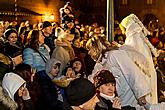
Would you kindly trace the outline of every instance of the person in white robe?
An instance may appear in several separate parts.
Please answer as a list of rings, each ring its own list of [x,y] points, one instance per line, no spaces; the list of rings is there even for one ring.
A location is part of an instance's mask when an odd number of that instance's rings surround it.
[[[87,44],[86,44],[88,51],[88,53],[91,57],[93,59],[96,61],[96,64],[93,71],[92,75],[88,76],[89,80],[93,81],[93,76],[99,71],[103,69],[107,69],[107,70],[111,71],[114,76],[116,80],[116,85],[117,93],[121,101],[121,105],[124,106],[128,106],[126,105],[139,108],[136,110],[144,110],[145,104],[144,102],[146,102],[145,97],[149,95],[151,92],[149,85],[145,77],[145,73],[143,73],[142,69],[139,68],[135,63],[135,62],[137,58],[133,57],[129,57],[134,55],[130,55],[132,54],[137,55],[144,60],[144,63],[141,59],[141,62],[139,63],[138,61],[136,62],[140,64],[142,64],[142,61],[145,66],[145,58],[142,54],[141,54],[135,50],[128,46],[128,48],[124,47],[121,47],[119,48],[111,46],[109,42],[106,40],[105,36],[97,36],[88,40]],[[133,54],[136,53],[138,54]]]
[[[157,77],[156,72],[153,61],[152,56],[152,52],[155,57],[158,57],[158,55],[159,55],[157,51],[149,41],[146,36],[150,34],[148,30],[146,29],[142,23],[135,14],[131,14],[130,15],[124,18],[120,24],[120,28],[122,29],[123,33],[125,33],[126,37],[125,41],[125,45],[128,45],[132,47],[145,56],[149,65],[145,68],[147,69],[148,67],[148,73],[144,73],[146,74],[145,76],[149,83],[152,91],[151,92],[151,99],[148,98],[147,101],[153,104],[157,104],[158,103],[157,90]]]

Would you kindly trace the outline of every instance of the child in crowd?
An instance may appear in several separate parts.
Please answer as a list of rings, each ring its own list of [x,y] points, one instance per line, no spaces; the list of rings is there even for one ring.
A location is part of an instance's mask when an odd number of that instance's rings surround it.
[[[66,76],[71,77],[82,77],[87,78],[87,75],[85,70],[85,66],[82,60],[78,58],[76,58],[70,62],[70,66],[71,67],[67,68]]]
[[[42,108],[39,110],[54,110],[52,109],[60,110],[64,110],[64,108],[69,107],[63,103],[64,101],[62,95],[62,93],[63,91],[57,87],[57,86],[52,80],[57,77],[60,71],[61,65],[61,64],[58,60],[51,58],[46,64],[46,70],[40,71],[36,73],[38,74],[36,74],[38,82],[40,87],[41,95],[41,104]]]

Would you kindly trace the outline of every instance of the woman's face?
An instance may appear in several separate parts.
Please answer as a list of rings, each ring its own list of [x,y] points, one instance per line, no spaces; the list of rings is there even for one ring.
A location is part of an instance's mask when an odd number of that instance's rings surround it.
[[[99,91],[104,94],[109,96],[113,96],[115,91],[115,84],[113,83],[106,83],[108,84],[104,84],[99,87]]]
[[[39,44],[43,44],[44,42],[45,37],[43,35],[41,31],[39,33]]]
[[[58,75],[59,71],[59,67],[56,65],[54,65],[51,70],[50,73],[52,76],[56,77]]]
[[[26,84],[24,83],[18,90],[18,96],[21,97],[23,96],[25,88],[26,88]]]
[[[11,33],[8,38],[9,43],[11,44],[15,44],[16,43],[18,38],[17,39],[17,34],[15,33]]]
[[[79,72],[81,69],[82,65],[80,61],[76,61],[73,63],[73,67],[76,72]]]

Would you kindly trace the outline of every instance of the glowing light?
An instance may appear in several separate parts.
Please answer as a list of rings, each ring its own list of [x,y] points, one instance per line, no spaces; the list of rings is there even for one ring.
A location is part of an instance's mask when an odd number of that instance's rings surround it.
[[[46,15],[42,16],[43,21],[54,21],[54,17],[55,18],[53,14],[44,14]]]
[[[54,15],[51,15],[50,17],[53,21],[54,19]]]

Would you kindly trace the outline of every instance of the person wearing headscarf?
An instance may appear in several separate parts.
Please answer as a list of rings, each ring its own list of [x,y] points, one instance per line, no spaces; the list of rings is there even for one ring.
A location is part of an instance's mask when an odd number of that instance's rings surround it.
[[[135,14],[131,14],[124,18],[120,24],[120,28],[122,29],[123,33],[125,33],[126,37],[125,41],[125,45],[128,45],[132,47],[139,52],[145,56],[149,65],[148,68],[148,73],[146,73],[146,78],[150,84],[151,90],[152,90],[151,95],[151,99],[148,98],[148,101],[154,104],[156,104],[158,102],[157,95],[157,78],[156,71],[154,67],[152,56],[152,52],[155,57],[158,57],[158,55],[159,55],[157,51],[154,47],[149,41],[146,36],[150,34],[149,32],[138,18]]]
[[[29,92],[27,88],[26,87],[26,81],[21,77],[18,75],[14,73],[10,72],[11,73],[6,73],[4,77],[3,78],[2,82],[2,86],[0,86],[0,110],[10,110],[8,109],[13,110],[34,110],[30,95],[29,96]]]

